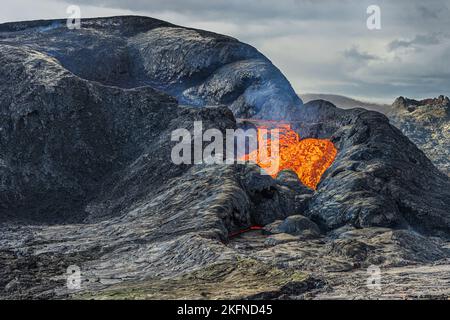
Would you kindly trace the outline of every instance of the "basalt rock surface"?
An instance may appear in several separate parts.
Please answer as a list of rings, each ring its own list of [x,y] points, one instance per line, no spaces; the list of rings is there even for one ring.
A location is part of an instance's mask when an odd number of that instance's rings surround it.
[[[450,101],[448,97],[441,96],[433,99],[425,99],[420,101],[399,97],[393,104],[388,113],[391,122],[397,127],[426,154],[441,171],[450,176]]]
[[[28,47],[58,60],[65,69],[84,79],[125,88],[148,86],[161,90],[177,98],[180,103],[198,106],[214,104],[227,104],[237,117],[247,118],[252,117],[282,119],[291,111],[302,103],[282,73],[263,55],[250,45],[242,43],[233,38],[205,31],[180,27],[155,19],[143,17],[113,17],[111,18],[83,19],[81,29],[70,30],[65,26],[66,20],[39,21],[4,24],[0,26],[0,39],[2,43]]]
[[[437,169],[421,150],[390,123],[387,117],[377,112],[360,109],[341,110],[323,99],[306,103],[294,116],[298,123],[296,127],[301,137],[329,137],[339,151],[333,163],[323,176],[317,190],[309,204],[307,215],[328,230],[350,224],[356,227],[368,227],[372,226],[398,228],[411,228],[426,234],[448,236],[450,228],[449,202],[450,190],[449,186],[450,182],[449,178]]]
[[[179,27],[159,20],[141,17],[115,17],[83,20],[81,30],[68,30],[60,20],[0,24],[0,298],[308,298],[347,291],[335,273],[350,275],[372,264],[392,268],[414,264],[448,266],[449,250],[447,239],[450,233],[450,179],[437,170],[426,156],[381,114],[360,109],[342,110],[324,101],[314,101],[303,105],[279,70],[255,49],[232,38],[204,31]],[[235,118],[288,119],[300,136],[331,139],[339,153],[315,191],[303,186],[292,171],[281,172],[275,180],[252,164],[174,164],[171,160],[172,130],[185,128],[192,132],[194,121],[202,121],[203,129],[214,128],[223,131],[240,126]],[[281,220],[282,227],[273,234],[253,231],[232,237],[238,231],[256,225],[268,225]],[[67,267],[77,265],[82,271],[81,289],[67,287]],[[312,236],[305,237],[298,231],[306,225]],[[438,294],[448,294],[447,286]]]

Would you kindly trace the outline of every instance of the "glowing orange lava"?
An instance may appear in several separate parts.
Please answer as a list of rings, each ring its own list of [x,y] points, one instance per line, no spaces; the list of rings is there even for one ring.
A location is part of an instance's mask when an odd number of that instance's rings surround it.
[[[310,188],[315,189],[320,181],[322,175],[333,162],[336,156],[337,151],[333,143],[326,139],[317,139],[313,138],[301,139],[299,135],[291,128],[290,124],[279,124],[275,127],[279,129],[279,142],[278,171],[271,176],[275,178],[279,172],[286,169],[290,169],[295,172],[302,183]],[[253,150],[242,158],[245,160],[257,159],[256,163],[263,169],[269,168],[273,164],[268,157],[260,158],[257,150]],[[258,146],[260,146],[264,138],[265,129],[269,129],[269,127],[264,125],[258,125]],[[270,156],[271,141],[269,136],[266,143],[267,153]]]

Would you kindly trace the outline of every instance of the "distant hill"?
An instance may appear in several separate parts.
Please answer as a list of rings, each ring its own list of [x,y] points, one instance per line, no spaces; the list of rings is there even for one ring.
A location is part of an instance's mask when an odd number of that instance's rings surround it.
[[[355,99],[340,95],[330,94],[319,94],[306,93],[304,94],[299,94],[304,103],[314,100],[322,99],[328,101],[332,103],[338,107],[345,109],[349,109],[359,107],[365,108],[365,109],[378,111],[383,113],[387,113],[391,107],[386,104],[380,104],[368,102],[360,101]]]

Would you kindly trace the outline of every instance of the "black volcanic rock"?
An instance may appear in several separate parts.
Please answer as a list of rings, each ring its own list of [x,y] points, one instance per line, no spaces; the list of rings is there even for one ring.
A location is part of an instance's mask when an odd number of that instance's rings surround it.
[[[390,125],[387,117],[379,113],[362,109],[342,110],[325,101],[317,100],[306,104],[294,115],[299,122],[296,128],[301,137],[330,137],[338,150],[336,159],[324,175],[313,198],[309,204],[309,216],[327,229],[334,229],[349,223],[356,227],[366,227],[375,226],[404,228],[408,226],[425,233],[448,235],[450,228],[450,179],[437,170],[426,156],[394,126]]]
[[[65,25],[65,21],[59,20],[5,24],[0,26],[0,41],[5,44],[9,43],[15,46],[26,46],[58,60],[63,67],[82,78],[125,88],[145,86],[149,85],[170,94],[178,99],[180,103],[199,106],[211,104],[227,104],[237,117],[246,118],[250,117],[282,119],[290,112],[302,104],[287,80],[271,62],[254,48],[233,38],[209,32],[175,26],[156,19],[141,17],[115,17],[111,18],[83,19],[81,30],[69,30]]]
[[[0,142],[2,163],[1,170],[2,187],[0,219],[11,218],[24,218],[39,221],[80,221],[84,216],[79,205],[98,191],[100,181],[143,152],[153,140],[160,139],[161,123],[168,123],[175,114],[177,105],[175,99],[148,87],[126,90],[104,86],[78,78],[61,66],[57,60],[28,48],[0,44],[1,114],[0,124],[2,137]],[[167,112],[152,112],[156,108]]]
[[[309,219],[301,215],[291,215],[282,221],[278,220],[270,224],[265,226],[264,230],[269,233],[285,233],[296,236],[311,237],[316,237],[320,235],[320,230],[316,224]]]
[[[448,97],[441,96],[434,99],[425,99],[420,101],[399,97],[393,104],[388,114],[391,121],[398,128],[426,154],[441,171],[450,176],[450,101]]]
[[[450,228],[450,179],[438,171],[420,150],[381,114],[360,109],[342,110],[323,100],[302,104],[283,75],[255,49],[232,38],[208,32],[179,27],[155,19],[139,17],[114,17],[82,20],[82,30],[67,30],[62,20],[0,24],[0,297],[28,298],[101,297],[141,298],[146,297],[189,298],[203,296],[200,287],[211,291],[210,297],[223,297],[223,287],[230,297],[298,296],[323,281],[313,281],[302,272],[343,271],[376,262],[388,267],[414,263],[436,263],[450,256],[444,247]],[[193,122],[202,120],[204,128],[237,128],[235,117],[247,117],[289,120],[301,137],[330,138],[339,153],[315,191],[305,188],[291,171],[281,172],[276,179],[260,173],[260,169],[254,164],[215,164],[175,165],[171,160],[171,131],[181,128],[193,131]],[[318,239],[283,236],[267,240],[258,230],[235,237],[230,236],[255,225],[266,225],[280,219],[297,225],[300,213],[314,221],[308,224],[318,232],[314,223],[329,233]],[[66,287],[66,272],[69,265],[80,266],[83,278],[81,291],[73,291]],[[424,234],[443,237],[425,241]]]
[[[16,297],[50,297],[69,294],[62,281],[40,281],[65,273],[65,268],[73,264],[81,266],[88,288],[103,287],[130,277],[136,279],[156,275],[176,276],[208,264],[236,259],[236,255],[222,244],[230,232],[258,223],[266,223],[286,217],[293,207],[294,193],[287,187],[281,187],[269,176],[261,176],[255,165],[174,165],[170,158],[172,146],[171,131],[181,128],[192,130],[194,121],[202,120],[204,128],[236,128],[234,117],[227,107],[196,108],[178,105],[175,98],[149,86],[141,86],[134,88],[107,85],[91,79],[82,78],[65,68],[62,58],[55,58],[33,46],[12,43],[8,40],[0,43],[0,72],[1,84],[0,113],[1,150],[0,241],[0,286],[6,290],[0,295]],[[23,29],[16,38],[39,36],[40,30]],[[142,261],[148,266],[142,269]]]

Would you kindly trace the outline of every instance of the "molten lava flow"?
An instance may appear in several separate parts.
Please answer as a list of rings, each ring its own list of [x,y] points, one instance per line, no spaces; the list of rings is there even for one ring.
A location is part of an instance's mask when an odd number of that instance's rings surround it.
[[[302,183],[315,190],[320,180],[322,175],[335,159],[337,151],[332,142],[326,139],[314,139],[316,138],[301,139],[297,133],[291,129],[290,124],[281,124],[276,126],[279,130],[279,144],[278,171],[271,177],[276,177],[279,172],[285,169],[290,169],[295,172]],[[272,143],[269,136],[266,141],[267,151],[268,156],[261,159],[258,150],[254,150],[244,156],[243,160],[257,159],[256,162],[262,169],[270,168],[273,160],[269,158],[271,153],[270,147]],[[258,126],[258,146],[261,146],[264,138],[265,129],[269,128],[266,126]]]

